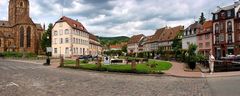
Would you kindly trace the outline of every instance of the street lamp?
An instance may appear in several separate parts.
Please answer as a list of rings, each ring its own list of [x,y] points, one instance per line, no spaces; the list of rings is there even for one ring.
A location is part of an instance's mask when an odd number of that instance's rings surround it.
[[[50,47],[46,47],[46,54],[47,56],[46,63],[43,64],[46,65],[50,65],[50,62],[49,53],[52,52],[52,48]],[[49,36],[47,36],[47,41],[49,41]]]

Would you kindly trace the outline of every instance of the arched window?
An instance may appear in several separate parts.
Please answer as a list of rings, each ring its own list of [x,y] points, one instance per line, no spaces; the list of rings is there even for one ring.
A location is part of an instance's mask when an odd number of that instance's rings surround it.
[[[232,23],[233,22],[229,21],[227,23],[227,32],[232,32]]]
[[[24,2],[20,2],[20,7],[23,7],[24,6]]]
[[[20,47],[24,47],[24,28],[22,26],[20,29],[20,36],[19,34],[20,42]]]
[[[219,24],[215,24],[215,33],[218,33],[219,31]]]
[[[27,30],[27,47],[31,47],[31,27],[28,27]]]

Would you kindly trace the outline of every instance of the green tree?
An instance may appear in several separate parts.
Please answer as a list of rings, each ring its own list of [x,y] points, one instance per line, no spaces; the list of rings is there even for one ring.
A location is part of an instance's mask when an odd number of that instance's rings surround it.
[[[182,46],[182,42],[181,37],[183,32],[181,32],[176,36],[178,37],[174,38],[172,45],[173,52],[175,53],[175,58],[177,58],[175,59],[180,58]]]
[[[204,18],[204,13],[202,11],[200,18],[199,19],[199,23],[203,25],[206,20],[205,16]]]
[[[48,28],[43,34],[41,42],[41,48],[45,51],[46,51],[46,47],[51,47],[51,46],[52,36],[51,38],[52,34],[51,36],[52,32],[51,33],[53,26],[54,25],[50,23],[48,26]]]
[[[122,52],[128,53],[127,52],[127,45],[126,45],[122,47]]]

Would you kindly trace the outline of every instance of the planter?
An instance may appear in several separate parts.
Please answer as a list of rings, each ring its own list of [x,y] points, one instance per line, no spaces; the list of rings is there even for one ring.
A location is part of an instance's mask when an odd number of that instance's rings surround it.
[[[190,69],[194,70],[196,67],[196,62],[188,62],[188,65]]]

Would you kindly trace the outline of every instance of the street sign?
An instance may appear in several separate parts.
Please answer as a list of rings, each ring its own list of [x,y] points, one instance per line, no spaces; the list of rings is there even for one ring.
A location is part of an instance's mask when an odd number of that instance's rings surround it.
[[[52,47],[47,47],[46,50],[47,48],[47,52],[52,52]]]

